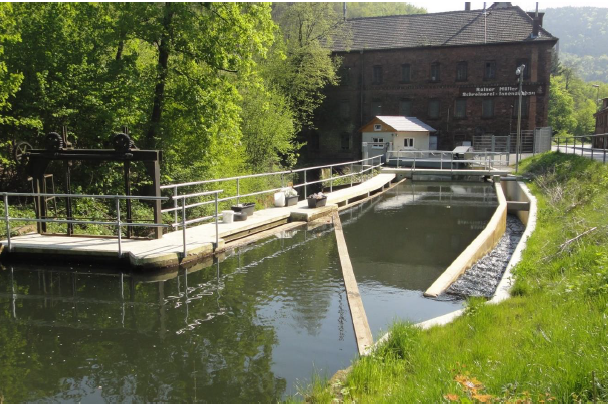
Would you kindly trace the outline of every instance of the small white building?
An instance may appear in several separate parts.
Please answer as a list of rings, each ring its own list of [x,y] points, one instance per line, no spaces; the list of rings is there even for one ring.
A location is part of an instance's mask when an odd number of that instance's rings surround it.
[[[360,129],[362,133],[362,148],[363,158],[382,155],[388,150],[401,150],[414,148],[420,150],[437,150],[437,138],[429,133],[437,131],[415,117],[395,116],[376,116],[367,124]]]

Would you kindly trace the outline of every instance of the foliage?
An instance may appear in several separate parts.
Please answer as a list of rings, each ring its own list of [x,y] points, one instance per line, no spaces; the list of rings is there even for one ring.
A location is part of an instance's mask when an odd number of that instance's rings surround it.
[[[425,8],[416,6],[403,2],[347,2],[347,18],[371,17],[397,15],[418,14],[423,14],[427,12]],[[334,3],[334,7],[340,12],[342,11],[342,3]]]
[[[481,305],[476,300],[466,314],[448,325],[424,330],[405,324],[394,325],[388,340],[371,355],[357,360],[341,387],[344,396],[332,394],[334,401],[350,403],[582,403],[608,401],[608,353],[601,348],[608,345],[606,330],[606,310],[608,303],[608,277],[605,272],[608,259],[608,220],[605,215],[608,204],[608,166],[582,157],[549,152],[524,161],[521,166],[526,176],[535,179],[529,185],[538,199],[538,214],[536,230],[529,239],[521,261],[515,268],[517,295],[497,305]],[[316,388],[309,398],[326,400],[331,387]]]
[[[585,81],[608,81],[608,55],[606,51],[608,47],[608,32],[607,28],[608,14],[608,9],[604,8],[584,7],[561,7],[547,9],[544,19],[544,28],[560,39],[560,56],[565,64],[572,66],[578,65],[578,72]]]
[[[349,34],[345,28],[343,19],[330,3],[274,3],[273,8],[273,16],[280,26],[284,41],[275,51],[286,56],[284,61],[274,60],[267,67],[269,80],[277,85],[288,97],[298,123],[298,128],[312,126],[312,115],[314,111],[322,102],[324,98],[322,91],[325,86],[338,84],[337,70],[341,60],[332,58],[329,46],[338,37],[346,41]]]
[[[572,97],[567,91],[565,87],[565,82],[559,77],[552,77],[551,80],[549,104],[549,124],[558,134],[573,133],[576,126],[576,120],[574,117],[574,102]]]

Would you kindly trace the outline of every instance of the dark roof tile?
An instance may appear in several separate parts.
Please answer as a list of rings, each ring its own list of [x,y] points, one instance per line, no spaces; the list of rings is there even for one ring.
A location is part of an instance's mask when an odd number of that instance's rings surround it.
[[[558,39],[545,30],[541,28],[539,37],[531,38],[533,26],[533,19],[519,7],[513,6],[504,8],[488,9],[484,17],[484,10],[467,10],[438,13],[359,18],[347,19],[347,26],[351,28],[352,38],[350,45],[338,40],[331,46],[334,51],[405,48],[431,46],[448,46],[531,41],[554,41]]]

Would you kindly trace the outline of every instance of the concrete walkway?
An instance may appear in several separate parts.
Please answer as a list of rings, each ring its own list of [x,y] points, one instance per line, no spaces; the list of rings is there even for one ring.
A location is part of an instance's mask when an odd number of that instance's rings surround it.
[[[186,257],[183,257],[183,230],[166,233],[161,239],[122,239],[122,259],[118,255],[118,239],[114,237],[58,236],[33,233],[11,238],[11,252],[8,252],[6,239],[0,242],[3,255],[38,255],[45,260],[55,258],[82,260],[127,260],[132,267],[156,268],[177,266],[212,254],[216,249],[222,249],[227,241],[234,240],[290,222],[299,221],[308,222],[323,216],[331,215],[340,206],[345,205],[355,199],[365,198],[372,193],[385,187],[395,178],[395,174],[380,174],[360,184],[328,194],[328,201],[325,207],[313,209],[308,208],[306,200],[300,201],[296,206],[264,209],[257,211],[245,221],[228,224],[219,223],[219,242],[216,247],[215,223],[207,223],[186,229]]]

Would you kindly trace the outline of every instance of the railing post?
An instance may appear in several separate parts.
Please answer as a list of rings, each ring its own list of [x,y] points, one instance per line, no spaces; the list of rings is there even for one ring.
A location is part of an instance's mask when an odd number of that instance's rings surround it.
[[[121,258],[122,256],[122,242],[121,227],[120,206],[120,199],[117,195],[116,197],[116,201],[117,221],[118,245],[118,257]]]
[[[350,166],[350,187],[354,186],[353,185],[353,178],[354,174],[353,169],[353,163],[351,163]]]
[[[400,153],[401,152],[397,151],[397,167],[399,170],[400,166]]]
[[[185,205],[186,207],[185,198],[182,202],[182,222],[183,244],[183,255],[182,259],[186,259],[185,258],[187,254],[186,239],[186,210]]]
[[[215,246],[215,250],[217,250],[219,245],[219,235],[218,216],[218,194],[216,191],[215,196],[215,240],[216,238]]]
[[[236,202],[237,206],[239,204],[240,190],[240,178],[237,178],[237,191]]]
[[[10,228],[10,219],[9,212],[8,197],[5,193],[3,197],[4,199],[4,203],[5,217],[7,236],[7,247],[9,252],[11,251],[11,247]]]
[[[333,167],[334,166],[330,165],[330,192],[333,192]]]
[[[178,198],[177,200],[178,187],[176,186],[175,185],[173,193],[174,201],[174,210],[175,208],[174,215],[174,224],[177,224],[178,220],[178,209],[177,211],[178,205]],[[175,228],[177,225],[172,226]]]
[[[608,137],[605,136],[604,138],[603,147],[603,163],[606,163],[606,151],[608,147]]]
[[[307,197],[307,182],[306,169],[304,169],[304,199],[308,198]]]

